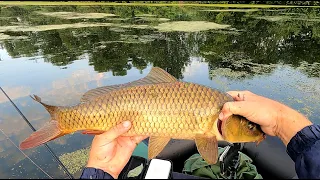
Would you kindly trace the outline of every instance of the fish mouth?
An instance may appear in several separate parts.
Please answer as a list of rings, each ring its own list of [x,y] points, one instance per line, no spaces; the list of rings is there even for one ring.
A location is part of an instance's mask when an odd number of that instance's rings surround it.
[[[259,140],[256,141],[256,146],[258,146],[262,141],[266,139],[266,134],[264,132],[262,136]]]
[[[218,119],[217,126],[218,132],[219,130],[220,135],[222,135],[222,121]]]

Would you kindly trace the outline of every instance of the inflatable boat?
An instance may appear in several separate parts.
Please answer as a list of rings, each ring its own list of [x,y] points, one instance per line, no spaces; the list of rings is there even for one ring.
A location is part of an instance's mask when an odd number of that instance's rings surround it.
[[[258,172],[262,177],[264,179],[274,178],[279,179],[298,179],[295,170],[295,165],[287,153],[286,148],[282,142],[277,137],[267,136],[267,138],[257,146],[256,143],[242,143],[239,151],[243,153],[252,159],[252,164],[255,165]],[[172,163],[172,173],[176,172],[181,173],[183,169],[185,161],[193,155],[198,153],[196,146],[194,141],[186,140],[174,140],[172,139],[165,148],[156,158],[161,159],[170,160]],[[218,146],[223,148],[229,146],[230,148],[230,144],[226,142],[220,141]],[[142,142],[148,145],[148,138]],[[142,162],[143,161],[148,161],[143,158]]]

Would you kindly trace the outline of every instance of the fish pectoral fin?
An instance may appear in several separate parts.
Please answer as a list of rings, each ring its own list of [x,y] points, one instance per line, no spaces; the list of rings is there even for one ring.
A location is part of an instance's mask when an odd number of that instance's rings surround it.
[[[149,138],[148,149],[148,158],[151,159],[157,156],[165,147],[167,145],[171,138],[169,137],[158,137],[152,136]]]
[[[204,160],[209,164],[216,164],[218,157],[218,144],[216,136],[206,137],[208,136],[200,135],[196,135],[195,140],[195,141],[197,148],[198,151]]]
[[[105,132],[106,131],[96,130],[86,130],[82,131],[82,134],[95,135],[99,135]]]
[[[80,101],[83,102],[89,101],[95,99],[100,96],[108,93],[112,91],[124,88],[131,87],[139,85],[144,85],[162,83],[166,83],[179,81],[176,78],[164,70],[158,67],[153,67],[147,76],[138,80],[123,84],[99,87],[88,91],[83,95]]]
[[[20,149],[27,149],[35,147],[47,142],[51,140],[53,140],[66,134],[60,130],[57,121],[49,121],[41,128],[35,132],[34,132],[26,139],[20,144]]]

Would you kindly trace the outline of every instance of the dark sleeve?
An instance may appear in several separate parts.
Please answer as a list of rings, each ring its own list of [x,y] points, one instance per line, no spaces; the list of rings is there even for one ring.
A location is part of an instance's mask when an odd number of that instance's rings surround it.
[[[80,179],[115,179],[112,176],[100,169],[93,168],[89,167],[85,167],[83,171],[81,177],[80,175]]]
[[[287,146],[287,150],[288,154],[295,163],[295,169],[299,179],[304,179],[308,178],[313,179],[320,179],[320,125],[311,125],[304,128],[295,135],[290,141]]]

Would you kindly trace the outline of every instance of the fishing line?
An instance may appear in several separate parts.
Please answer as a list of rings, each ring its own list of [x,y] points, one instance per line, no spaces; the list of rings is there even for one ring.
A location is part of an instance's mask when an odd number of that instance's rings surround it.
[[[4,135],[17,149],[27,158],[38,168],[46,175],[51,179],[53,179],[53,177],[52,177],[48,174],[40,167],[26,154],[13,142],[5,132],[1,129],[0,130]]]
[[[65,172],[69,177],[70,179],[74,179],[74,178],[63,164],[59,159],[54,153],[49,146],[45,143],[44,144],[45,146],[50,153],[53,157],[59,164]],[[18,112],[25,121],[33,131],[37,131],[36,130],[23,114],[10,98],[5,92],[2,88],[1,86],[0,89],[8,99]]]

